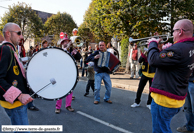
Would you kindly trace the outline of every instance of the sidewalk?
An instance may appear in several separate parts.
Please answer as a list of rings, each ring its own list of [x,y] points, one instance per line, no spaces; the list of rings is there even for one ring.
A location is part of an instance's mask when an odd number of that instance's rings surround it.
[[[116,72],[115,75],[111,74],[110,75],[112,83],[112,87],[121,89],[128,90],[132,91],[137,92],[138,87],[140,79],[130,79],[130,74],[126,74],[123,72]],[[82,80],[87,81],[87,78],[86,77],[82,77],[82,71],[83,70],[79,69],[79,79]],[[149,83],[148,81],[144,89],[143,93],[149,93]]]

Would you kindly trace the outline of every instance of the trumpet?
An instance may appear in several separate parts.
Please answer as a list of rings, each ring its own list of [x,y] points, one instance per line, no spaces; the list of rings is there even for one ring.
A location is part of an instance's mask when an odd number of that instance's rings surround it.
[[[141,46],[148,45],[147,43],[147,39],[148,40],[152,38],[161,38],[162,40],[161,39],[160,43],[164,43],[168,41],[170,39],[168,38],[173,38],[173,36],[165,35],[160,35],[156,36],[152,36],[138,39],[134,39],[131,37],[129,38],[129,42],[132,43],[140,42],[139,43],[138,45]]]

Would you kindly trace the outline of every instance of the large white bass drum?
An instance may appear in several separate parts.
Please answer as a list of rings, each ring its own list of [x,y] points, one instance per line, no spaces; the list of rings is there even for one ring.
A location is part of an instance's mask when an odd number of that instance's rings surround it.
[[[62,98],[66,96],[71,93],[74,89],[79,79],[78,75],[78,71],[76,63],[73,57],[67,52],[62,49],[54,47],[48,47],[50,48],[43,49],[34,54],[27,64],[26,72],[26,76],[29,87],[35,92],[37,92],[37,95],[47,100],[57,100]]]

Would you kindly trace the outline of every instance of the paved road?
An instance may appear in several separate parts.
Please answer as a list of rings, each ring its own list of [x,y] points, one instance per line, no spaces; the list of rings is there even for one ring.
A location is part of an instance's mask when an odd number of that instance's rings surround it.
[[[75,110],[75,112],[68,112],[65,108],[65,98],[63,101],[62,111],[59,115],[54,113],[55,109],[55,101],[48,101],[40,99],[35,99],[34,104],[41,110],[36,112],[28,111],[30,125],[63,125],[63,132],[68,133],[119,133],[123,132],[144,133],[152,133],[152,124],[150,110],[146,106],[147,94],[143,94],[142,99],[141,106],[137,108],[131,108],[130,106],[134,101],[135,96],[135,92],[116,88],[113,88],[112,91],[111,99],[113,102],[113,104],[104,103],[103,98],[105,91],[104,85],[102,86],[101,93],[101,100],[100,104],[96,105],[93,104],[93,93],[91,92],[87,98],[83,96],[85,92],[86,81],[79,81],[76,87],[74,92],[74,96],[76,97],[74,101],[72,101],[72,106]],[[171,126],[173,133],[176,133],[176,128],[183,125],[186,121],[182,111],[172,119]],[[0,107],[0,125],[9,125],[10,122],[4,111],[2,107]]]

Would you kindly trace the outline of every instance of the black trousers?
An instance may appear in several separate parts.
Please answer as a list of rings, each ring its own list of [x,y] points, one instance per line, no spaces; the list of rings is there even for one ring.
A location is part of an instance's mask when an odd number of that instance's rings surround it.
[[[91,87],[94,93],[94,80],[88,80],[88,82],[86,88],[86,93],[90,94],[89,93],[89,91],[90,87]]]
[[[136,95],[135,103],[139,104],[141,100],[140,101],[142,93],[147,82],[148,80],[149,82],[149,87],[150,87],[152,83],[152,79],[154,78],[151,78],[147,77],[142,74],[139,84],[138,89]],[[149,93],[147,103],[147,105],[150,105],[152,101],[152,97],[150,95],[150,91]]]

